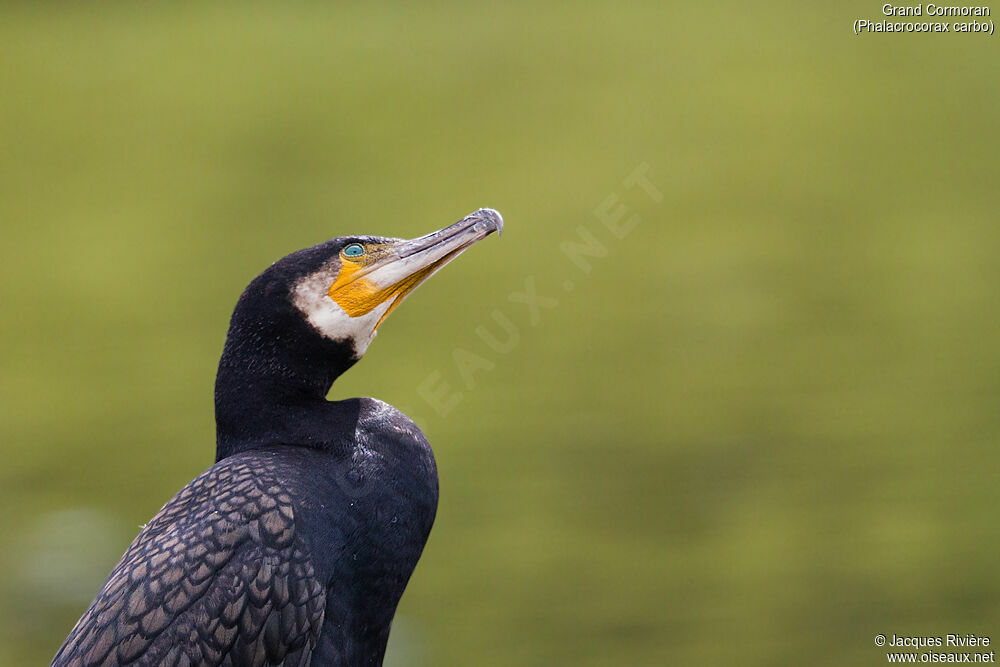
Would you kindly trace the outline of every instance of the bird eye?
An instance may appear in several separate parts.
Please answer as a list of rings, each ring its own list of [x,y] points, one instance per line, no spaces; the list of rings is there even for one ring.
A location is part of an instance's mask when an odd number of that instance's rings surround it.
[[[356,243],[353,243],[346,246],[343,251],[343,254],[348,257],[357,257],[364,254],[364,249],[361,245]]]

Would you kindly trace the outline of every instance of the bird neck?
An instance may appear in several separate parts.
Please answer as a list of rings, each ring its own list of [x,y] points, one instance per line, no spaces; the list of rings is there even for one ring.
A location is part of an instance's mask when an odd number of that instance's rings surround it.
[[[215,402],[217,437],[217,461],[241,451],[274,444],[317,446],[326,437],[331,426],[339,417],[333,404],[325,399],[334,381],[356,361],[351,346],[323,338],[299,317],[258,319],[249,317],[238,308],[232,320],[216,377]]]

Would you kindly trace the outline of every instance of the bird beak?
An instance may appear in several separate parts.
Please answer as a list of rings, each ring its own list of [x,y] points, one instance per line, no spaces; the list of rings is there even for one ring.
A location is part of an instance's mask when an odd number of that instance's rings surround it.
[[[402,242],[395,248],[395,253],[400,260],[408,260],[414,257],[427,259],[416,259],[425,266],[432,263],[445,256],[456,255],[493,232],[502,233],[504,220],[498,211],[488,208],[481,208],[457,222],[443,229],[412,240]]]
[[[503,228],[503,219],[498,211],[483,207],[446,228],[415,239],[393,242],[382,248],[374,261],[355,273],[343,285],[340,278],[330,287],[330,296],[352,317],[368,313],[388,301],[389,305],[375,325],[376,329],[407,295],[428,278],[467,249],[493,232],[500,234]]]

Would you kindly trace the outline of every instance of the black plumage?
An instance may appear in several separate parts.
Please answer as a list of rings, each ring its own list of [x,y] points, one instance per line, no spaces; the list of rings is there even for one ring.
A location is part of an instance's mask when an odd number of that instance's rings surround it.
[[[443,231],[412,241],[366,237],[338,238],[291,255],[271,266],[248,286],[235,308],[216,380],[217,462],[173,497],[138,535],[56,655],[53,665],[243,665],[381,665],[394,611],[431,531],[438,499],[437,472],[429,444],[413,422],[389,404],[367,398],[328,402],[325,397],[335,379],[358,360],[382,318],[415,286],[471,244],[503,226],[498,213],[484,208]],[[309,285],[350,279],[349,268],[369,283],[353,283],[351,301],[331,287],[312,302],[302,296]],[[361,246],[363,264],[356,264],[344,248]],[[347,316],[375,304],[374,315]],[[303,302],[325,309],[317,318]],[[357,293],[370,300],[357,306]]]

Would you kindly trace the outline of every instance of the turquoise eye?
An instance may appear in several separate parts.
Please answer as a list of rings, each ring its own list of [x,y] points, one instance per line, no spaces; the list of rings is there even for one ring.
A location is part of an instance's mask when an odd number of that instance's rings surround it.
[[[361,245],[356,243],[353,243],[346,246],[343,251],[343,254],[348,257],[357,257],[364,254],[364,249]]]

